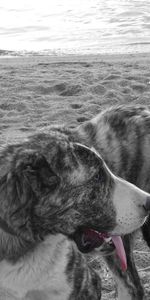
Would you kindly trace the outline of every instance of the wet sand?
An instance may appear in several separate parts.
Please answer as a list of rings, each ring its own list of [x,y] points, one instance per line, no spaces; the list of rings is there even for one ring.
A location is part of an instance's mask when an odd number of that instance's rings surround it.
[[[76,126],[87,120],[109,106],[119,104],[142,104],[150,106],[150,54],[139,54],[137,55],[121,55],[77,56],[55,57],[42,56],[24,57],[0,57],[0,88],[1,92],[0,103],[0,140],[1,146],[8,143],[18,140],[30,133],[34,133],[36,130],[48,127],[53,124],[64,124],[70,127]],[[147,299],[150,299],[150,253],[139,236],[135,250],[136,263],[147,293]],[[106,267],[98,259],[90,258],[91,263],[97,267],[103,275],[103,299],[115,299],[114,284],[110,275]]]

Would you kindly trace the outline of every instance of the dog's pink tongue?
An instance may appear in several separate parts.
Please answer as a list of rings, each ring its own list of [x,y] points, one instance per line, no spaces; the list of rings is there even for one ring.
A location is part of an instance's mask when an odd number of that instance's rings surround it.
[[[124,247],[123,242],[120,236],[111,236],[111,237],[116,249],[116,252],[120,260],[122,269],[124,271],[128,270],[127,269],[127,262],[126,255]]]

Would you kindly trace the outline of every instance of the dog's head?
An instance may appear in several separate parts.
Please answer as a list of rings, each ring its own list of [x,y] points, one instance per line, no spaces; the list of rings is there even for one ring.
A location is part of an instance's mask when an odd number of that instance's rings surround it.
[[[95,231],[103,233],[103,239],[108,238],[107,234],[124,234],[132,231],[138,228],[143,222],[146,215],[146,211],[144,206],[146,202],[147,194],[113,175],[109,170],[99,155],[94,151],[80,144],[70,142],[67,137],[60,133],[53,132],[50,134],[40,134],[33,137],[21,144],[12,146],[3,151],[0,161],[2,166],[3,174],[0,180],[0,226],[6,233],[19,239],[21,245],[26,245],[25,248],[31,247],[37,243],[47,235],[50,234],[62,233],[74,239],[80,249],[80,238],[84,230],[89,228]],[[10,256],[5,248],[6,256]],[[10,248],[8,252],[12,254]],[[84,250],[87,249],[87,243]]]

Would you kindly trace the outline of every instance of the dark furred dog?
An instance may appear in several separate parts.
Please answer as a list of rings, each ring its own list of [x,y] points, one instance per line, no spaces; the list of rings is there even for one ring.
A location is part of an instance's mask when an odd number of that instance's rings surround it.
[[[88,252],[96,248],[107,254],[107,262],[114,271],[119,285],[118,298],[124,300],[143,299],[143,290],[134,263],[131,244],[131,233],[142,226],[150,209],[150,186],[149,181],[150,161],[149,157],[150,135],[150,112],[144,108],[118,107],[106,111],[90,121],[85,123],[74,130],[68,130],[64,128],[52,128],[47,132],[40,132],[17,144],[7,146],[1,151],[0,158],[0,259],[0,299],[17,300],[101,300],[101,292],[100,279],[96,272],[89,267],[85,258],[81,252]],[[148,236],[147,224],[143,226],[144,236]],[[126,256],[121,239],[123,234]]]

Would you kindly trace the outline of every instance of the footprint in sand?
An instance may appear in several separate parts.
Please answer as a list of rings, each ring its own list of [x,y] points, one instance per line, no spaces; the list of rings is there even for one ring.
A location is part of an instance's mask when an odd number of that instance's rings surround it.
[[[78,117],[77,120],[77,122],[81,123],[87,121],[89,119],[87,117],[81,116],[83,117]]]
[[[141,93],[145,91],[146,89],[146,85],[141,83],[134,83],[136,84],[132,84],[131,87],[132,89],[138,93]]]
[[[82,106],[82,104],[74,103],[72,105],[71,103],[71,108],[76,109],[80,109]]]
[[[64,96],[70,96],[79,95],[82,90],[81,86],[79,85],[67,85],[65,91],[64,91],[59,95]]]
[[[37,91],[41,94],[45,94],[43,95],[50,94],[57,94],[61,96],[72,96],[80,94],[80,93],[82,90],[81,86],[79,85],[72,85],[64,82],[49,86],[48,85],[44,85],[36,87],[36,91]]]
[[[91,92],[94,94],[100,95],[104,95],[106,93],[106,89],[103,85],[99,84],[95,85],[94,84],[91,88]]]

